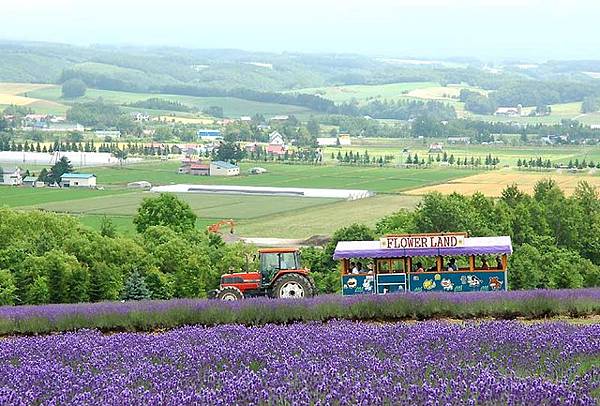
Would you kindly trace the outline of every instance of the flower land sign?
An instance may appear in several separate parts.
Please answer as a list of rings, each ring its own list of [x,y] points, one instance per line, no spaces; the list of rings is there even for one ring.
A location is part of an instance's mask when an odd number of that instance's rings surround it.
[[[384,249],[395,249],[418,248],[451,248],[464,246],[465,240],[465,234],[446,234],[444,235],[413,235],[391,236],[385,236],[380,239],[380,246]]]

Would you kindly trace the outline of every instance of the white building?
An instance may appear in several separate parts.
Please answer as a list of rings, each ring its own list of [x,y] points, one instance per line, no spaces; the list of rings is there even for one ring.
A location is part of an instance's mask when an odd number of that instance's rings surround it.
[[[7,168],[0,168],[0,185],[10,185],[14,186],[22,184],[22,180],[21,169],[17,167]]]
[[[520,104],[516,106],[518,107],[498,107],[494,114],[494,115],[499,116],[514,117],[521,116],[523,111],[522,112],[522,107]]]
[[[70,173],[66,173],[61,176],[61,180],[60,185],[63,187],[87,187],[91,188],[96,187],[96,175],[92,174]]]
[[[447,139],[449,144],[470,144],[470,137],[448,137],[448,139]]]
[[[284,146],[285,144],[283,137],[278,131],[273,131],[269,136],[269,144],[272,145],[279,145]]]
[[[239,166],[227,162],[221,161],[212,161],[210,164],[210,176],[236,176],[240,174],[240,170]]]

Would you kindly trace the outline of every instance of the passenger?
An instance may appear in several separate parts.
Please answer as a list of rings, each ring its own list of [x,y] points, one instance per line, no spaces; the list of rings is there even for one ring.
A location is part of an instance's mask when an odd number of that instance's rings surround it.
[[[486,258],[485,257],[481,257],[481,269],[487,270],[488,268],[489,270],[489,265]]]
[[[356,274],[358,273],[358,269],[355,263],[353,262],[351,262],[350,265],[350,269],[352,274]]]
[[[450,272],[454,271],[458,271],[458,265],[456,264],[456,260],[453,258],[452,257],[449,261],[447,269]]]
[[[503,269],[503,264],[502,260],[500,256],[496,256],[497,268],[498,269]]]
[[[361,262],[357,262],[356,266],[357,270],[357,273],[363,273],[364,271],[362,265],[362,263]]]
[[[427,272],[437,272],[437,264],[434,264],[434,265],[428,268],[427,267]]]
[[[374,267],[372,263],[368,263],[370,264],[367,264],[367,268],[368,272],[366,273],[370,274],[373,274],[374,271]]]
[[[425,271],[422,263],[421,262],[417,262],[416,265],[415,272],[423,272]]]

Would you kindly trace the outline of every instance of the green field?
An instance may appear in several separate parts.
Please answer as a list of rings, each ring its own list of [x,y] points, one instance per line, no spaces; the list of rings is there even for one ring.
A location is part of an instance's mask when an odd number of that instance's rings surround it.
[[[301,117],[312,112],[308,109],[297,106],[258,102],[229,97],[199,97],[149,93],[133,93],[127,92],[92,89],[88,89],[85,96],[75,100],[81,102],[93,101],[101,97],[104,101],[121,105],[157,97],[173,101],[178,101],[186,105],[197,108],[200,110],[210,106],[222,106],[225,115],[231,117],[238,117],[244,115],[251,115],[258,113],[265,115],[292,114]],[[65,100],[61,98],[61,89],[58,87],[49,88],[34,90],[26,93],[31,97],[65,103],[73,103],[69,100]],[[191,115],[188,113],[161,111],[161,114],[170,113],[185,117]],[[137,108],[136,110],[146,110]]]
[[[463,158],[479,157],[483,160],[487,154],[491,154],[500,159],[500,166],[510,165],[515,167],[518,159],[542,157],[544,159],[549,159],[554,163],[566,163],[575,159],[598,162],[600,158],[600,146],[572,146],[568,145],[546,146],[528,146],[518,147],[502,145],[467,145],[461,144],[449,145],[445,140],[441,140],[444,144],[444,149],[448,155],[453,154],[455,158]],[[428,153],[428,144],[419,143],[415,140],[388,140],[378,139],[371,143],[370,140],[363,140],[362,144],[344,148],[328,147],[324,149],[324,156],[326,160],[331,160],[331,153],[337,156],[338,150],[343,155],[348,151],[357,152],[363,155],[366,149],[371,156],[395,155],[395,163],[404,163],[409,154],[413,157],[415,153],[421,158],[427,159]],[[409,152],[402,152],[406,147]],[[397,142],[397,146],[392,145]]]
[[[128,182],[145,180],[155,185],[164,185],[181,183],[221,185],[327,188],[366,189],[378,192],[394,193],[425,185],[445,182],[446,180],[474,174],[470,171],[449,168],[439,169],[404,169],[388,167],[362,167],[323,165],[319,166],[305,165],[291,165],[272,163],[245,163],[241,165],[242,176],[232,177],[207,177],[178,174],[179,162],[172,161],[168,162],[155,162],[131,165],[123,168],[113,167],[100,167],[91,169],[98,177],[98,183],[104,185],[114,185],[125,186]],[[269,172],[261,175],[246,175],[248,169],[255,166],[264,167]]]
[[[85,169],[98,175],[98,184],[104,186],[106,190],[13,188],[5,187],[0,189],[0,205],[28,209],[37,208],[80,216],[83,222],[91,227],[98,228],[104,215],[112,219],[118,229],[125,232],[133,232],[132,217],[143,198],[155,194],[126,189],[126,183],[137,180],[147,180],[155,184],[191,183],[208,184],[367,189],[385,194],[371,198],[355,201],[321,198],[187,194],[182,194],[178,196],[188,202],[199,217],[199,227],[223,219],[232,218],[237,221],[240,235],[251,236],[301,238],[317,234],[330,234],[338,228],[352,222],[363,222],[371,225],[382,216],[403,208],[411,208],[419,201],[418,197],[401,196],[398,192],[423,186],[435,184],[475,173],[471,171],[451,169],[430,169],[426,170],[370,167],[362,167],[291,165],[268,163],[260,164],[270,172],[262,175],[245,175],[231,178],[215,177],[202,177],[176,174],[179,162],[152,161],[120,168],[101,167]],[[246,163],[241,166],[244,171],[257,164]]]

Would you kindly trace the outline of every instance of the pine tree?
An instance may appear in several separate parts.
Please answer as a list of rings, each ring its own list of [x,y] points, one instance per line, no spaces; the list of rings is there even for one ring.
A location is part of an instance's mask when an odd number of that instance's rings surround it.
[[[129,277],[125,284],[123,296],[123,300],[142,300],[151,298],[151,293],[147,287],[144,279],[138,271],[134,271]]]

